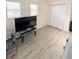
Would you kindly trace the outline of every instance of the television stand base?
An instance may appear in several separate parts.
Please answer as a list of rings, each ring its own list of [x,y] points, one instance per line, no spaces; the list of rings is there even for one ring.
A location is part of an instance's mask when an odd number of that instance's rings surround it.
[[[24,36],[20,38],[22,38],[22,44],[24,41]],[[34,35],[36,36],[36,31],[34,31]]]
[[[22,33],[18,32],[20,33],[20,37],[22,40],[22,44],[24,41],[24,34],[29,33],[27,32],[33,31],[35,36],[36,36],[36,28],[31,28],[31,30],[27,31],[27,30]]]

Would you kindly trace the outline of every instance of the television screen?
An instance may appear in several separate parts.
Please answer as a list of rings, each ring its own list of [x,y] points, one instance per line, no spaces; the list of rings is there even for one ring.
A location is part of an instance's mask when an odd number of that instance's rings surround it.
[[[36,16],[28,16],[30,17],[25,17],[15,18],[15,28],[16,32],[22,31],[27,29],[28,28],[35,26],[36,26]]]

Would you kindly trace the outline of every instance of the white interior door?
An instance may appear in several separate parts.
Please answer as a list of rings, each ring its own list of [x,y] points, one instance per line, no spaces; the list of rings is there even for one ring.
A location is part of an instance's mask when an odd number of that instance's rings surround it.
[[[51,8],[51,16],[50,25],[51,25],[58,28],[63,29],[65,19],[66,15],[66,6],[64,5],[52,5]]]

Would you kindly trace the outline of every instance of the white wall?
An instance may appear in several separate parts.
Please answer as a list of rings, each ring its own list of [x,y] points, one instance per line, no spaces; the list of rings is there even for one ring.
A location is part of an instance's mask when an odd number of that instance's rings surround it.
[[[65,3],[66,0],[49,0],[49,4],[60,4]]]
[[[67,8],[66,19],[64,25],[64,26],[63,30],[67,32],[69,29],[69,27],[70,23],[69,25],[70,21],[71,20],[72,20],[71,16],[72,18],[72,9],[71,11],[72,7],[71,9],[72,5],[72,0],[67,0],[66,2],[67,6],[66,10]]]
[[[38,11],[37,22],[37,27],[38,29],[46,25],[47,25],[48,15],[48,2],[45,0],[7,0],[10,1],[16,2],[14,1],[22,3],[21,4],[21,12],[22,16],[30,16],[30,4],[37,4],[39,9]],[[7,18],[6,21],[7,19],[6,24],[6,30],[8,31],[15,32],[14,22],[13,19],[9,18],[11,19]]]

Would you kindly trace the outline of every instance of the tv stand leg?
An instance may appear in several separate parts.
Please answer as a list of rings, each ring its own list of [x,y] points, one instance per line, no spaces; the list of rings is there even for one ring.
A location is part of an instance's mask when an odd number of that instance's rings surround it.
[[[20,34],[21,41],[23,44],[24,40],[24,39],[21,33]]]
[[[24,37],[22,37],[22,44],[24,41]]]
[[[36,31],[34,31],[35,37],[36,35]]]

